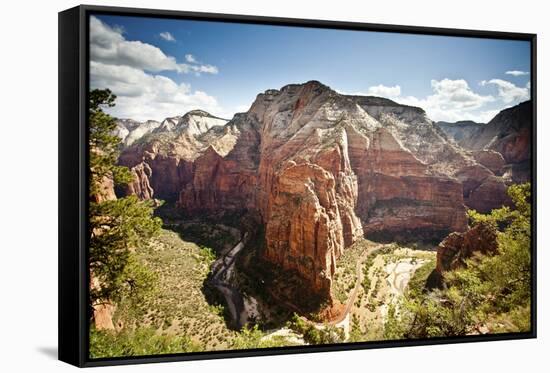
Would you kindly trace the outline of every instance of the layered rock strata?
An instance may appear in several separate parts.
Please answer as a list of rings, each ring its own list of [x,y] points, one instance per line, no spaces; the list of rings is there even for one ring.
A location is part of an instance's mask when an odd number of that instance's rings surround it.
[[[439,237],[453,231],[465,231],[467,224],[464,203],[475,205],[476,195],[486,199],[483,185],[499,188],[503,185],[495,172],[501,172],[500,160],[492,153],[475,156],[454,143],[428,118],[422,109],[401,105],[389,100],[373,97],[340,95],[317,81],[307,83],[287,85],[279,90],[269,90],[259,95],[248,112],[236,114],[231,121],[207,126],[193,126],[189,120],[157,128],[123,151],[119,162],[131,168],[136,176],[128,192],[141,197],[174,200],[181,211],[192,215],[240,212],[254,216],[265,229],[263,258],[277,266],[298,273],[313,291],[330,299],[330,288],[338,258],[347,247],[360,237],[382,232],[389,235],[401,233]],[[210,118],[209,114],[201,112],[202,118]]]

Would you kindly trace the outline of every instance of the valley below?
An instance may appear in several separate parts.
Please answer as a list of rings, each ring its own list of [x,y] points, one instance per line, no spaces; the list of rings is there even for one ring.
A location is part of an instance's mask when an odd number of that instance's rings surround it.
[[[137,324],[151,326],[161,335],[190,335],[193,342],[207,350],[225,350],[233,347],[243,328],[252,328],[257,325],[261,334],[260,341],[267,346],[287,346],[311,344],[300,330],[293,325],[293,318],[297,317],[320,331],[327,329],[336,330],[331,338],[336,342],[382,340],[388,304],[396,304],[405,293],[408,284],[418,268],[435,260],[435,251],[413,249],[393,244],[381,244],[362,239],[348,250],[342,260],[349,264],[340,266],[335,278],[335,295],[339,304],[338,311],[327,319],[314,312],[310,312],[296,316],[301,309],[292,303],[278,303],[270,298],[270,292],[255,293],[250,287],[241,288],[238,284],[259,280],[240,270],[234,263],[243,255],[255,249],[246,243],[246,237],[235,229],[214,225],[210,222],[193,222],[167,223],[159,238],[151,244],[151,248],[139,254],[140,258],[160,275],[159,281],[161,285],[150,301],[142,304],[144,317]],[[113,322],[122,328],[134,311],[121,302],[113,316]],[[212,243],[212,237],[219,239],[223,236],[228,245],[211,249],[203,243]]]
[[[101,298],[94,306],[91,355],[98,357],[115,353],[101,346],[129,344],[114,354],[145,354],[148,350],[136,342],[139,330],[162,340],[161,352],[188,352],[390,340],[522,331],[531,326],[527,312],[530,298],[523,293],[531,278],[524,277],[530,261],[530,101],[502,111],[486,124],[470,122],[434,123],[422,109],[371,96],[342,95],[316,80],[261,92],[246,113],[238,113],[229,121],[198,109],[160,122],[119,119],[113,122],[119,145],[116,165],[130,172],[130,181],[118,186],[108,175],[100,179],[102,194],[94,197],[98,204],[130,200],[149,207],[162,228],[145,244],[127,249],[151,279],[151,292],[138,302],[127,294],[116,301]],[[504,277],[518,277],[511,286]],[[103,226],[91,233],[101,235]],[[497,267],[510,272],[498,273]]]

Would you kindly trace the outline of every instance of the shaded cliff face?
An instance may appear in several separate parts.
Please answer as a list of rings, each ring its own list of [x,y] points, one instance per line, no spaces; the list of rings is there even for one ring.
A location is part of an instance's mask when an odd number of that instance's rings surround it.
[[[439,122],[438,126],[481,165],[486,169],[465,169],[458,175],[465,185],[464,198],[467,206],[482,212],[488,212],[494,208],[512,203],[506,193],[507,186],[513,183],[521,183],[531,180],[531,142],[532,108],[531,100],[504,110],[498,114],[487,124],[468,122],[446,123]]]
[[[193,112],[175,121],[171,119],[123,150],[119,162],[132,168],[136,180],[127,191],[143,198],[158,198],[174,200],[181,211],[193,216],[223,213],[249,213],[265,230],[263,258],[278,266],[299,273],[308,287],[330,300],[330,289],[338,258],[359,236],[405,234],[409,237],[441,238],[449,232],[466,230],[465,202],[476,203],[471,194],[488,180],[499,186],[506,186],[493,170],[501,168],[498,157],[488,153],[478,159],[453,142],[419,108],[404,106],[383,98],[341,95],[318,82],[288,85],[278,90],[269,90],[259,95],[248,112],[236,114],[230,122],[215,122],[209,114]]]
[[[208,136],[221,137],[222,141],[229,142],[225,137],[231,137],[230,130],[225,133],[218,134],[215,130],[222,129],[228,120],[215,117],[201,110],[194,110],[181,117],[175,117],[167,118],[151,131],[146,132],[147,128],[140,131],[138,127],[133,129],[133,133],[140,132],[141,136],[124,148],[119,159],[119,163],[130,168],[136,180],[128,186],[127,194],[134,194],[143,199],[152,198],[158,198],[170,201],[177,200],[181,191],[193,178],[193,162],[202,151],[207,148],[212,140],[201,141],[200,138],[212,129]],[[125,143],[129,144],[126,137]]]
[[[472,134],[479,130],[480,127],[484,125],[484,123],[479,123],[472,121],[460,121],[452,123],[448,122],[441,121],[436,123],[439,128],[446,134],[448,138],[453,140],[458,144],[466,138],[471,138]]]
[[[502,111],[498,114],[487,124],[479,124],[472,131],[466,127],[456,127],[456,136],[461,138],[458,144],[463,148],[471,151],[479,162],[484,164],[482,157],[494,164],[495,159],[491,160],[486,156],[487,152],[494,152],[499,154],[503,161],[496,161],[502,164],[499,169],[494,170],[495,174],[503,176],[516,183],[527,182],[530,178],[531,142],[532,110],[532,101],[527,101]],[[445,131],[445,126],[440,127]]]
[[[478,130],[463,139],[461,145],[469,149],[476,150],[487,149],[494,150],[502,154],[507,163],[519,163],[530,159],[530,135],[532,119],[532,105],[531,100],[502,111],[486,125],[480,126]]]

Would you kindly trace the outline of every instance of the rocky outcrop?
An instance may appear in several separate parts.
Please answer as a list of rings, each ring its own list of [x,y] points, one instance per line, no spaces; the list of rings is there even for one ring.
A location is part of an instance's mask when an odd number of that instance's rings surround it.
[[[124,148],[119,158],[119,163],[132,169],[136,167],[142,167],[148,180],[148,184],[144,182],[143,178],[138,182],[133,183],[127,193],[134,194],[143,199],[152,198],[153,194],[158,198],[170,201],[177,201],[180,193],[193,178],[193,162],[208,144],[219,138],[230,144],[232,134],[223,133],[218,136],[214,135],[216,127],[222,128],[228,121],[215,117],[201,110],[194,110],[181,117],[173,117],[165,119],[160,125],[153,130],[146,133],[140,137],[139,141]],[[209,136],[204,143],[199,140],[199,136]],[[206,134],[212,128],[212,133]],[[137,169],[134,173],[140,173]]]
[[[100,301],[98,300],[91,305],[92,311],[92,320],[96,329],[101,330],[114,330],[115,326],[113,322],[113,316],[115,312],[116,308],[115,304],[108,300],[104,300]],[[99,279],[92,273],[90,273],[91,277],[90,282],[90,288],[92,291],[101,289],[101,284]]]
[[[116,330],[112,319],[116,308],[113,304],[109,303],[102,303],[93,306],[93,319],[94,325],[97,330]]]
[[[104,176],[99,186],[99,191],[90,197],[93,202],[99,203],[110,200],[116,199],[115,186],[112,177]]]
[[[405,167],[412,176],[430,177],[445,176],[456,180],[461,184],[463,201],[466,206],[484,212],[501,206],[503,201],[509,201],[505,191],[510,181],[506,174],[506,167],[499,162],[499,153],[491,150],[482,150],[473,152],[463,148],[453,140],[449,141],[448,134],[428,119],[422,109],[403,106],[386,99],[367,97],[353,97],[356,101],[377,119],[393,136],[405,151],[396,152],[402,156],[408,152],[425,167],[414,174],[414,167]],[[376,215],[377,219],[387,219],[388,211],[393,210],[398,206],[410,210],[417,209],[424,212],[424,216],[433,216],[422,226],[431,226],[434,231],[432,238],[437,238],[445,231],[440,226],[449,226],[449,210],[445,210],[445,203],[436,203],[431,208],[429,203],[419,203],[423,199],[411,198],[408,204],[401,195],[395,201],[376,205],[381,209]],[[453,127],[473,131],[483,124],[460,122]],[[456,219],[457,225],[463,225],[462,212],[458,212]],[[403,159],[396,159],[395,165],[411,165]],[[383,159],[389,160],[396,156],[386,152]],[[461,188],[450,187],[449,194]],[[429,234],[426,228],[421,228],[421,232],[425,235]],[[395,221],[396,227],[403,226],[403,222]],[[438,221],[445,222],[438,226],[430,221]],[[376,190],[388,189],[382,184]],[[489,199],[484,199],[487,193],[493,193]],[[387,183],[391,185],[391,178],[386,177]],[[390,226],[385,222],[382,226]],[[483,185],[479,191],[475,190]],[[375,231],[380,231],[378,226]],[[400,216],[406,216],[405,212]],[[371,210],[371,214],[376,212]]]
[[[506,162],[503,157],[499,152],[492,150],[481,150],[477,151],[474,151],[473,154],[474,159],[480,164],[484,166],[496,175],[500,176],[504,173],[504,169]]]
[[[488,255],[492,255],[496,254],[498,250],[497,231],[495,227],[489,223],[480,222],[473,227],[462,233],[455,232],[446,237],[439,245],[437,249],[437,258],[436,271],[440,276],[446,272],[465,267],[467,259],[472,258],[475,254]]]
[[[149,120],[144,122],[140,122],[130,119],[117,119],[114,134],[121,139],[123,146],[128,147],[148,135],[152,134],[180,132],[184,132],[190,135],[199,135],[205,133],[211,128],[217,126],[224,126],[229,120],[213,116],[202,110],[193,110],[182,116],[176,116],[167,118],[160,122],[153,120]]]
[[[135,195],[142,200],[153,199],[154,192],[149,182],[152,176],[152,171],[150,166],[147,163],[143,162],[131,168],[131,172],[133,177],[133,181],[129,183],[126,187],[125,194],[130,195]]]
[[[500,166],[498,156],[490,152],[474,154],[449,141],[445,133],[430,120],[422,109],[398,104],[383,98],[341,95],[320,83],[314,81],[303,84],[294,84],[259,94],[248,112],[237,114],[230,122],[211,125],[203,121],[211,117],[207,112],[193,112],[175,121],[170,119],[122,152],[120,163],[131,167],[136,176],[130,192],[144,198],[173,199],[181,211],[192,216],[236,212],[253,216],[265,230],[263,258],[275,265],[300,275],[306,287],[330,300],[331,284],[339,256],[360,236],[405,234],[409,237],[441,238],[450,232],[466,230],[465,202],[475,204],[484,199],[495,205],[501,202],[489,194],[505,185],[496,173],[507,170]]]
[[[336,260],[344,248],[344,233],[336,195],[336,182],[333,175],[321,167],[314,164],[307,163],[298,165],[294,164],[280,172],[277,176],[267,218],[265,258],[280,265],[284,268],[295,270],[312,282],[313,291],[329,294],[330,289],[330,280],[336,266]],[[348,238],[353,242],[354,237]]]

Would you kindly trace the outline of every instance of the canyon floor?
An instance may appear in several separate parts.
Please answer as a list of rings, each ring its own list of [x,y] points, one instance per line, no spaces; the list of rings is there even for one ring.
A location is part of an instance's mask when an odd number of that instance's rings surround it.
[[[160,237],[156,239],[148,249],[139,252],[139,256],[158,276],[158,288],[155,295],[142,305],[145,316],[141,323],[155,328],[158,334],[175,335],[185,335],[206,350],[223,350],[235,347],[235,341],[239,336],[243,327],[252,328],[257,324],[262,333],[261,343],[277,341],[278,345],[293,345],[308,344],[301,332],[293,329],[291,321],[297,309],[291,301],[286,303],[273,298],[271,292],[262,288],[263,279],[253,288],[250,283],[258,280],[242,270],[243,259],[254,249],[254,241],[241,234],[238,229],[219,223],[168,219]],[[305,313],[299,317],[320,331],[331,327],[341,330],[341,342],[384,340],[384,327],[389,307],[396,304],[406,291],[410,281],[420,267],[434,268],[435,251],[402,246],[395,244],[379,243],[362,239],[347,249],[339,261],[332,292],[339,311],[329,319],[313,313]],[[122,303],[114,316],[115,323],[122,325],[133,311]],[[241,265],[234,265],[240,258]]]

